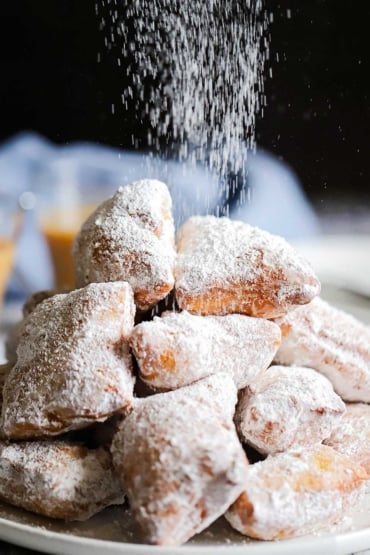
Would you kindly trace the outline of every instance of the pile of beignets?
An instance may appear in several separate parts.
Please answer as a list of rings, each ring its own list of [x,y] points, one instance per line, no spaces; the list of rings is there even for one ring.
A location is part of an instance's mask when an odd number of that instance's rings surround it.
[[[1,367],[2,399],[0,455],[0,500],[52,518],[84,520],[107,506],[127,501],[147,543],[162,545],[182,544],[223,515],[236,530],[255,539],[273,540],[311,533],[340,520],[360,499],[370,472],[370,397],[370,328],[319,299],[320,283],[310,266],[285,240],[242,222],[210,216],[192,216],[175,234],[170,195],[165,184],[154,180],[142,180],[120,188],[86,220],[75,240],[73,250],[77,289],[66,293],[46,292],[34,294],[24,307],[24,318],[7,341],[7,363]]]

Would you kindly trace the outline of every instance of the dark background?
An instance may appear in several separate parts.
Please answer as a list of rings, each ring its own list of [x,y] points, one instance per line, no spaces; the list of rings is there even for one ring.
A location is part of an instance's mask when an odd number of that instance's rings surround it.
[[[306,191],[316,204],[352,196],[362,202],[369,197],[370,168],[369,135],[370,114],[369,95],[369,42],[370,4],[367,0],[352,2],[341,0],[308,0],[276,2],[266,0],[267,8],[274,13],[274,21],[271,25],[271,65],[274,76],[266,79],[267,108],[257,127],[258,144],[288,161],[298,174]],[[131,133],[140,134],[138,123],[120,109],[123,86],[123,71],[118,68],[115,55],[106,51],[93,0],[19,0],[1,3],[0,36],[0,142],[23,130],[33,130],[58,143],[85,140],[131,148]],[[112,115],[112,104],[116,105],[116,113]],[[287,17],[287,9],[291,9],[291,18]],[[98,52],[101,56],[101,63],[97,63]]]

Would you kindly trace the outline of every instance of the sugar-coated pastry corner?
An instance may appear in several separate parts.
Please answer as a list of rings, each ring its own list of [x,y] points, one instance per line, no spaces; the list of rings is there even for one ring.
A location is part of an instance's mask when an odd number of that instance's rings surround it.
[[[81,287],[93,282],[127,281],[132,287],[136,304],[139,310],[146,310],[154,306],[172,290],[174,283],[173,273],[175,260],[174,227],[172,212],[172,202],[167,186],[158,180],[144,179],[119,188],[115,194],[100,205],[84,223],[74,242],[73,249],[74,263],[77,287]]]

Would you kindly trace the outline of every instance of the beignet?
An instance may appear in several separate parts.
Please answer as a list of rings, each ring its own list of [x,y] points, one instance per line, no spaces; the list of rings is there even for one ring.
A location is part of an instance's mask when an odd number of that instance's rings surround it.
[[[325,375],[331,382],[336,392],[346,401],[370,402],[370,328],[349,314],[330,305],[320,298],[316,298],[308,305],[300,307],[275,322],[280,325],[282,332],[282,341],[274,360],[279,364],[305,366],[311,367]]]
[[[145,540],[152,544],[173,545],[183,543],[221,516],[242,491],[247,467],[247,460],[236,433],[232,419],[237,396],[235,386],[229,374],[217,374],[180,389],[166,393],[158,394],[138,401],[132,413],[125,419],[113,440],[112,449],[114,465],[122,481],[122,487],[127,493],[132,511],[143,532]]]
[[[309,264],[282,238],[242,222],[210,216],[197,216],[189,219],[180,229],[177,235],[178,254],[175,269],[175,292],[179,307],[190,312],[205,315],[211,314],[220,315],[232,313],[239,313],[266,318],[281,316],[297,305],[308,303],[320,292],[320,283]]]
[[[235,418],[237,429],[242,440],[250,445],[263,454],[273,454],[300,446],[306,446],[321,442],[328,437],[335,426],[340,422],[345,410],[345,405],[339,396],[335,393],[331,384],[324,376],[309,368],[295,367],[271,366],[246,388],[240,393]]]
[[[66,441],[53,441],[52,440],[16,443],[0,442],[0,499],[6,502],[36,513],[49,517],[68,520],[85,520],[109,505],[123,503],[124,497],[119,481],[114,474],[110,454],[102,448],[91,449]]]
[[[184,311],[180,313],[166,312],[149,322],[142,322],[134,328],[130,338],[130,345],[138,363],[142,380],[150,386],[163,390],[175,389],[191,383],[209,375],[220,372],[230,372],[238,389],[246,386],[264,370],[269,366],[280,343],[280,328],[270,321],[235,314],[223,316],[197,316]]]
[[[119,188],[114,195],[99,206],[83,225],[74,242],[73,252],[77,286],[82,287],[92,282],[127,281],[131,286],[134,292],[135,303],[140,310],[147,310],[153,306],[170,292],[174,283],[173,271],[175,258],[174,237],[174,225],[171,211],[172,205],[171,198],[165,184],[159,181],[145,179]]]
[[[275,540],[308,534],[319,530],[341,520],[346,514],[362,497],[367,476],[365,470],[356,462],[325,445],[317,445],[309,448],[302,448],[275,455],[249,466],[244,491],[225,515],[230,524],[241,533],[261,540]]]
[[[324,443],[332,447],[339,452],[349,456],[351,459],[356,461],[364,467],[370,479],[370,406],[363,403],[347,403],[345,413],[341,421],[333,430],[330,436],[326,439]]]
[[[104,420],[117,412],[129,410],[132,404],[134,380],[132,373],[132,362],[127,339],[132,330],[135,310],[132,291],[126,282],[93,284],[67,294],[56,295],[40,303],[25,320],[17,351],[18,359],[5,381],[1,425],[6,437],[14,439],[36,437],[59,434],[66,431],[83,427],[95,421]]]

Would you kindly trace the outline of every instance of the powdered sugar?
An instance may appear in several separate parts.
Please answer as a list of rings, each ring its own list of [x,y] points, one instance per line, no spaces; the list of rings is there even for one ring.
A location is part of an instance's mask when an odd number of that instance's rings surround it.
[[[147,146],[156,152],[169,146],[168,150],[178,155],[181,160],[201,161],[224,178],[230,172],[245,171],[247,149],[255,148],[255,131],[256,115],[265,105],[263,74],[265,61],[268,57],[268,15],[261,0],[240,2],[229,0],[206,2],[199,0],[121,0],[117,5],[116,0],[96,3],[107,48],[116,53],[118,66],[122,65],[126,72],[122,101],[126,113],[132,107],[129,117],[136,117],[140,122],[139,130],[148,121]],[[140,137],[134,131],[133,145],[137,147]]]
[[[309,264],[282,238],[241,222],[211,216],[201,217],[191,217],[180,229],[177,236],[178,255],[175,272],[175,286],[177,299],[181,308],[196,312],[207,313],[208,296],[216,297],[218,291],[219,297],[212,300],[210,313],[223,314],[238,312],[269,318],[286,313],[292,306],[309,302],[320,290],[320,284]]]
[[[150,322],[144,322],[135,327],[129,341],[139,365],[142,379],[151,386],[161,389],[174,389],[191,383],[208,375],[219,372],[230,372],[238,388],[245,387],[263,371],[271,362],[280,342],[280,329],[270,321],[235,314],[224,316],[198,316],[184,311],[180,313],[168,312],[162,314],[161,318],[156,317]]]
[[[346,405],[346,412],[341,420],[331,433],[330,437],[325,440],[325,444],[329,445],[338,451],[349,456],[363,466],[367,472],[370,479],[370,406],[362,403],[352,403]]]
[[[149,542],[170,545],[180,543],[205,528],[226,510],[229,505],[239,495],[245,476],[247,461],[239,442],[232,421],[236,398],[236,389],[230,375],[218,374],[172,392],[160,394],[141,400],[133,411],[124,421],[113,442],[112,450],[114,463],[127,490],[131,507]]]
[[[332,383],[336,391],[344,400],[370,402],[370,328],[350,315],[331,306],[320,298],[316,298],[307,306],[298,308],[277,321],[282,330],[282,342],[274,360],[282,364],[291,364],[308,366],[322,372]]]
[[[242,439],[259,451],[266,454],[282,452],[300,445],[307,446],[321,442],[329,436],[333,428],[338,425],[345,411],[345,406],[338,395],[334,393],[331,383],[323,376],[309,368],[272,366],[255,380],[247,389],[242,392],[238,403],[235,420]]]
[[[136,303],[140,309],[144,310],[155,304],[173,288],[173,269],[175,256],[174,241],[174,226],[171,210],[171,198],[165,184],[156,180],[141,180],[121,188],[92,214],[83,225],[75,241],[73,249],[77,282],[80,287],[91,282],[99,282],[123,280],[129,282],[133,289]]]
[[[131,361],[128,348],[127,337],[132,331],[135,310],[130,286],[124,282],[93,284],[83,289],[66,294],[56,295],[38,305],[25,321],[17,352],[18,360],[5,381],[4,402],[2,414],[2,427],[7,437],[27,437],[61,433],[66,430],[85,426],[95,420],[103,420],[112,414],[130,407],[132,400],[134,379],[131,372]]]
[[[108,505],[123,503],[124,497],[119,482],[114,475],[109,453],[101,449],[91,449],[66,441],[35,441],[16,444],[0,443],[0,497],[5,501],[47,516],[72,520],[85,520]]]
[[[324,445],[317,445],[311,448],[302,448],[271,456],[265,460],[248,467],[248,474],[245,484],[245,491],[225,515],[230,524],[241,532],[255,538],[268,540],[279,539],[307,534],[340,520],[358,501],[364,492],[363,486],[366,479],[365,471],[349,458]]]

